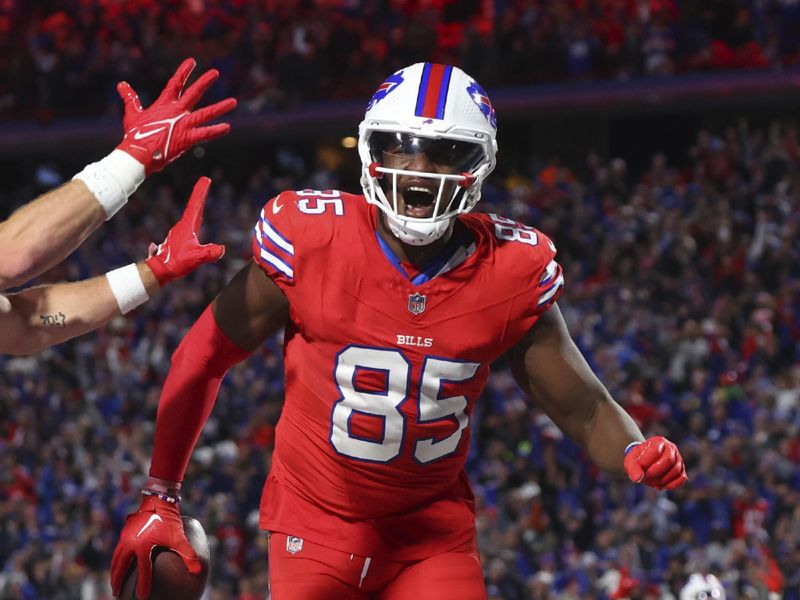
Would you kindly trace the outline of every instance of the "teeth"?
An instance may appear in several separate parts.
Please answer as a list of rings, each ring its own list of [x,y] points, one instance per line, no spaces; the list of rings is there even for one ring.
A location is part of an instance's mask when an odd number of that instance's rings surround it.
[[[418,186],[410,186],[407,190],[407,191],[420,192],[431,194],[433,193],[430,189]]]

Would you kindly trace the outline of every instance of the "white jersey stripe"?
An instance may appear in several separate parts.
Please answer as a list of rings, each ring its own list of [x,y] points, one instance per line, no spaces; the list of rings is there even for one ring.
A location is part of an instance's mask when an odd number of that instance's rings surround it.
[[[276,245],[271,245],[272,238],[269,238],[269,241],[263,236],[261,227],[259,222],[254,228],[257,242],[260,248],[264,251],[273,254]],[[291,266],[290,263],[283,259],[282,260]]]
[[[564,284],[564,278],[562,273],[555,281],[548,291],[541,295],[539,299],[538,304],[540,306],[550,300]]]
[[[269,221],[265,217],[262,209],[260,222],[262,231],[275,245],[289,253],[290,255],[294,255],[294,248],[292,244],[273,228]]]
[[[260,250],[260,257],[275,268],[283,273],[288,277],[293,279],[294,276],[292,267],[279,257],[268,250],[265,246],[264,241],[261,235],[260,227],[258,225],[254,228],[256,237]]]
[[[261,258],[283,273],[288,277],[293,279],[294,275],[292,267],[291,267],[277,256],[262,247],[260,254]]]
[[[555,260],[551,260],[547,266],[540,280],[539,285],[543,285],[547,284],[550,279],[554,276],[557,270],[558,266]]]
[[[371,561],[371,557],[366,557],[365,560],[363,568],[361,574],[359,584],[359,588],[361,587],[369,569],[369,568]]]

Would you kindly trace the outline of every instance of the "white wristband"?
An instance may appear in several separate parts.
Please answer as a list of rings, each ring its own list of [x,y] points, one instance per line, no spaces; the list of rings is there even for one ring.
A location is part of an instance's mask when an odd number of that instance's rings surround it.
[[[106,274],[107,279],[122,314],[126,314],[148,300],[149,296],[140,275],[136,264],[131,264],[111,271]]]
[[[144,165],[122,150],[115,149],[109,155],[97,162],[89,164],[72,178],[83,181],[104,209],[108,220],[126,203],[129,196],[135,191],[145,178],[145,170]]]

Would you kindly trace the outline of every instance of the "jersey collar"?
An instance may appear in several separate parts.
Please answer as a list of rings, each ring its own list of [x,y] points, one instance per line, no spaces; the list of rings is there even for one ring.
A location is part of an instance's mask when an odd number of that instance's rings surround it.
[[[464,235],[456,236],[445,247],[440,255],[421,268],[415,276],[409,276],[400,259],[376,230],[374,234],[383,253],[396,270],[406,279],[415,285],[422,285],[435,277],[453,269],[465,261],[476,249],[475,243],[465,244]]]

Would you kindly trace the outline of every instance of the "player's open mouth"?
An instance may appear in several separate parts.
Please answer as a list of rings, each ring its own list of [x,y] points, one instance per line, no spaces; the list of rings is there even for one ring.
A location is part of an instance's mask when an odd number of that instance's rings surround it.
[[[405,215],[414,218],[429,218],[433,216],[434,208],[436,197],[436,193],[432,188],[418,182],[412,182],[403,187],[402,191],[402,195],[405,205]]]

